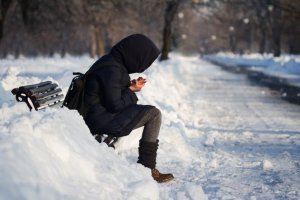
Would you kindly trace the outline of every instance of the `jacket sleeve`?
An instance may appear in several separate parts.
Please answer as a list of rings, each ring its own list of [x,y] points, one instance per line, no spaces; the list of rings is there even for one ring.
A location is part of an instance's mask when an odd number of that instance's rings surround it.
[[[109,111],[113,113],[119,112],[121,111],[128,106],[137,103],[138,99],[135,93],[128,88],[123,86],[121,83],[122,77],[121,71],[117,69],[113,69],[106,71],[104,77],[103,76],[104,94],[104,98],[105,104],[108,110]]]

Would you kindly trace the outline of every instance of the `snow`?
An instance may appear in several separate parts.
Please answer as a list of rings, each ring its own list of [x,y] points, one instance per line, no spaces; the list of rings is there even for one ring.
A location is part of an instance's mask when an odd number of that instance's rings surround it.
[[[10,58],[1,60],[0,67],[0,158],[0,199],[18,200],[25,199],[147,199],[155,200],[163,199],[191,199],[195,200],[208,199],[300,199],[300,193],[300,131],[300,107],[286,102],[266,88],[250,84],[245,76],[222,71],[219,67],[202,60],[197,56],[185,56],[172,54],[170,60],[161,63],[155,62],[147,72],[142,74],[148,81],[144,89],[138,95],[140,104],[156,105],[163,113],[163,122],[159,138],[160,142],[156,167],[163,172],[172,172],[176,179],[170,183],[158,184],[152,180],[149,170],[136,163],[138,142],[141,136],[142,129],[135,130],[127,137],[121,139],[114,150],[96,142],[89,132],[80,116],[75,112],[60,108],[29,112],[25,104],[16,102],[10,90],[21,85],[50,80],[58,83],[65,93],[72,78],[72,71],[84,72],[95,61],[86,56],[79,57],[29,58],[14,59]],[[134,73],[133,78],[141,75]]]
[[[272,163],[268,160],[264,160],[263,163],[263,168],[265,171],[270,170],[274,167],[273,166]]]
[[[275,80],[282,82],[289,86],[300,88],[300,56],[292,55],[283,55],[279,57],[275,57],[271,54],[256,54],[258,53],[239,55],[231,53],[220,52],[216,54],[205,56],[206,59],[232,68],[240,69],[245,70],[249,72],[258,72],[264,75],[262,77],[276,78]]]
[[[300,56],[290,55],[283,55],[279,57],[273,57],[272,54],[255,54],[257,53],[249,54],[239,55],[231,53],[226,53],[222,52],[217,54],[209,56],[209,58],[222,62],[227,63],[233,64],[245,67],[251,68],[251,67],[255,69],[258,68],[263,71],[267,73],[276,73],[280,75],[281,74],[291,74],[295,75],[300,76]]]
[[[248,18],[244,18],[243,21],[245,24],[248,24],[250,20]]]
[[[182,19],[184,18],[184,13],[183,12],[179,12],[178,15],[179,18]]]

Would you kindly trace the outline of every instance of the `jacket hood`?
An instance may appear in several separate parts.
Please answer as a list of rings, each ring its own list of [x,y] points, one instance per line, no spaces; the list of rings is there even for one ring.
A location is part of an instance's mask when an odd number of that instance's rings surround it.
[[[119,63],[121,64],[127,69],[128,73],[140,73],[145,71],[154,61],[159,55],[160,53],[159,49],[156,46],[149,38],[144,35],[140,34],[133,34],[123,39],[114,46],[112,48],[109,54]]]

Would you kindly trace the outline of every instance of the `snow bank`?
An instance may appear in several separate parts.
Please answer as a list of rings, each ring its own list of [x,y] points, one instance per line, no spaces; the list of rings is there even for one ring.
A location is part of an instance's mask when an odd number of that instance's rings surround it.
[[[247,74],[250,79],[256,82],[261,84],[266,85],[273,89],[277,89],[281,94],[283,98],[289,101],[299,104],[300,90],[300,56],[290,55],[283,55],[279,57],[274,57],[269,54],[260,55],[262,54],[252,54],[238,55],[230,53],[217,53],[219,54],[203,56],[204,58],[211,62],[221,66],[229,70],[237,72],[243,72]]]
[[[0,154],[2,163],[0,166],[0,199],[94,199],[98,198],[103,199],[128,199],[140,196],[149,197],[153,199],[158,199],[158,189],[156,185],[149,176],[149,172],[134,163],[130,163],[118,156],[116,152],[102,144],[98,144],[88,133],[87,129],[83,124],[79,116],[66,111],[50,109],[43,111],[29,113],[25,105],[21,104],[10,105],[5,103],[1,108],[2,115],[1,124],[1,139]],[[134,185],[140,185],[148,191],[147,193],[143,192],[140,188]]]
[[[273,167],[272,163],[268,160],[264,160],[262,164],[263,170],[268,171],[266,170],[271,170]]]
[[[94,61],[86,56],[78,58],[69,56],[65,58],[40,58],[34,59],[22,58],[17,60],[7,59],[1,61],[0,105],[1,109],[0,136],[0,155],[1,159],[0,172],[0,199],[132,199],[159,199],[159,189],[157,183],[152,180],[149,170],[136,163],[138,142],[142,129],[136,130],[128,137],[121,140],[117,145],[116,151],[96,142],[90,134],[81,117],[75,112],[64,109],[48,109],[30,113],[24,103],[17,103],[11,94],[10,90],[21,85],[31,84],[47,80],[56,81],[65,93],[72,78],[72,71],[86,71]],[[193,156],[193,151],[185,141],[185,120],[181,119],[177,112],[182,109],[181,100],[185,88],[182,84],[181,74],[190,69],[182,67],[189,58],[178,57],[174,60],[165,62],[163,64],[155,63],[146,75],[148,79],[147,87],[139,96],[141,103],[155,105],[163,111],[164,117],[164,125],[159,154],[164,163],[173,162],[190,161]],[[192,186],[186,189],[195,197]],[[191,60],[197,60],[196,56]]]
[[[274,58],[272,54],[247,54],[241,55],[230,53],[219,53],[214,55],[210,55],[206,58],[211,59],[212,59],[219,62],[224,63],[241,66],[241,67],[252,68],[260,68],[259,70],[263,71],[266,73],[274,74],[278,75],[278,76],[287,74],[290,75],[296,75],[298,79],[300,76],[300,56],[292,55],[283,55],[279,57],[275,57]]]

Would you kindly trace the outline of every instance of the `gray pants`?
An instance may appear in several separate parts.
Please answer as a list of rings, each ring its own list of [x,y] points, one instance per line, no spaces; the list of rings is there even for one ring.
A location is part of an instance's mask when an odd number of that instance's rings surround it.
[[[156,141],[158,137],[161,124],[162,115],[161,114],[160,110],[154,107],[151,109],[149,109],[149,110],[140,120],[134,128],[135,129],[139,128],[143,126],[145,126],[144,127],[141,140],[147,142],[156,142]]]

